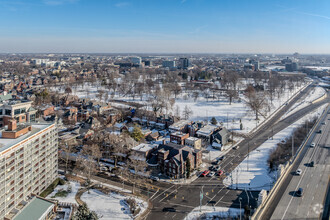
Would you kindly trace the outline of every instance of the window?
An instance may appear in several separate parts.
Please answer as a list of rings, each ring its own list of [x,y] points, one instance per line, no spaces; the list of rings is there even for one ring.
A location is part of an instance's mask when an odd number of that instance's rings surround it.
[[[30,117],[30,122],[35,122],[35,114],[31,114]]]
[[[14,115],[20,114],[20,109],[15,109],[14,111]]]
[[[7,109],[5,109],[5,115],[11,115],[11,110]]]
[[[3,110],[1,108],[0,110],[0,115],[4,114],[3,113]]]
[[[25,120],[25,116],[22,116],[21,119],[24,120]]]

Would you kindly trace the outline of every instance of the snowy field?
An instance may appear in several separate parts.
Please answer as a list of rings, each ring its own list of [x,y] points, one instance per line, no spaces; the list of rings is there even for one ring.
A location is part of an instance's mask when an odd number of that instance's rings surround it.
[[[125,199],[128,199],[129,197],[119,194],[115,193],[111,193],[107,195],[97,190],[90,190],[90,193],[86,192],[81,196],[82,201],[86,202],[87,206],[92,210],[96,212],[100,217],[100,219],[134,219],[130,212],[129,207],[125,201]],[[146,208],[147,208],[148,204],[144,201],[140,199],[134,198],[141,210],[140,210],[139,214],[143,213]]]
[[[271,114],[290,99],[297,92],[309,83],[308,81],[306,84],[299,87],[295,87],[293,91],[286,89],[279,97],[275,96],[273,101],[270,105],[268,113],[264,117],[260,115],[259,121],[255,120],[255,115],[246,105],[243,94],[241,93],[238,100],[233,101],[231,105],[229,103],[228,98],[224,97],[217,99],[213,99],[211,98],[207,99],[200,94],[196,101],[193,99],[191,92],[189,93],[182,92],[175,100],[174,106],[165,113],[175,112],[174,111],[178,105],[181,113],[186,105],[192,110],[192,114],[189,119],[195,121],[209,120],[214,116],[218,122],[222,122],[224,126],[237,132],[248,133],[262,122]],[[100,86],[99,84],[93,85],[86,83],[82,86],[72,88],[72,94],[82,98],[97,99],[98,90],[108,91],[107,88]],[[142,104],[147,104],[145,95],[141,101],[139,97],[132,99],[132,97],[122,97],[117,94],[113,96],[108,92],[109,96],[113,99],[139,103]],[[52,87],[52,91],[64,92],[64,87],[60,87],[56,88]],[[118,103],[113,103],[110,105],[116,106],[129,107],[129,105]],[[243,125],[243,130],[240,130],[240,119]],[[241,82],[242,84],[246,84],[246,82]]]
[[[321,87],[315,87],[310,93],[304,100],[300,100],[287,111],[281,118],[282,119],[283,119],[294,113],[307,106],[315,100],[316,100],[321,97],[326,93],[325,89]]]
[[[199,220],[202,216],[203,218],[201,219],[210,220],[217,219],[218,216],[218,218],[227,219],[239,219],[240,215],[240,209],[235,208],[217,207],[206,206],[202,206],[201,213],[200,211],[200,207],[197,207],[186,216],[184,220]],[[244,208],[243,210],[242,208],[241,213],[242,219],[244,215]]]
[[[46,197],[49,199],[56,199],[60,201],[60,202],[67,203],[78,204],[75,199],[75,196],[78,191],[80,187],[80,183],[76,182],[75,182],[69,181],[71,182],[66,182],[66,184],[62,185],[58,185],[51,194]],[[63,190],[67,191],[70,184],[71,188],[72,186],[71,193],[67,193],[69,194],[65,197],[56,197],[52,198],[58,191]]]
[[[303,124],[303,122],[316,116],[320,116],[325,108],[327,104],[325,104],[316,110],[316,111],[305,116],[285,129],[274,135],[273,139],[268,140],[255,150],[250,153],[249,157],[244,160],[233,170],[231,174],[226,177],[223,182],[227,187],[234,188],[252,190],[263,190],[261,189],[269,190],[277,179],[276,172],[269,173],[268,165],[267,161],[269,157],[271,151],[276,148],[277,144],[284,140],[292,134],[294,130]]]

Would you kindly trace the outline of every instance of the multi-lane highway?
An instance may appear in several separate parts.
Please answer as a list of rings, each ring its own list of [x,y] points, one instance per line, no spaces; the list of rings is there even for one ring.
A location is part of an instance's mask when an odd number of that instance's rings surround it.
[[[275,209],[274,213],[272,214],[271,219],[319,219],[322,215],[329,181],[330,167],[330,159],[329,155],[330,149],[330,113],[324,115],[324,117],[316,128],[315,131],[308,140],[305,145],[300,158],[297,158],[297,162],[294,164],[289,177],[290,181],[289,184],[284,184],[285,192],[280,191],[277,193],[283,196],[281,198],[273,201],[271,209]],[[297,196],[298,187],[303,189],[303,194],[301,197]],[[295,175],[294,173],[297,169],[301,169],[302,171],[301,175]],[[311,143],[315,143],[315,147],[310,147]],[[312,161],[314,162],[314,166],[309,166]],[[265,220],[270,215],[264,215]],[[320,129],[322,133],[319,133]]]

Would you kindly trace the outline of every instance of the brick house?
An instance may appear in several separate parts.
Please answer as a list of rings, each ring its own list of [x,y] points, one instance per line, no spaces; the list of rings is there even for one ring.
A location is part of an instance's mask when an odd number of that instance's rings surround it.
[[[185,177],[186,169],[186,161],[189,159],[191,166],[191,170],[198,168],[202,162],[202,152],[198,150],[193,149],[189,147],[172,143],[168,143],[166,144],[161,144],[155,152],[153,152],[154,161],[156,159],[160,172],[170,177],[177,178],[181,178]],[[151,159],[150,161],[152,161],[152,157]]]
[[[189,134],[187,133],[178,132],[174,132],[170,134],[170,142],[175,143],[180,145],[184,145],[184,140],[188,138],[189,136]]]

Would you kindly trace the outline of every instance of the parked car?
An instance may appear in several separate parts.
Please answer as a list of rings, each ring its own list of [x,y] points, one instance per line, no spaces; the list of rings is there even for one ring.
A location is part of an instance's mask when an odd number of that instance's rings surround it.
[[[221,176],[223,173],[222,169],[221,171],[220,169],[217,173],[217,176]]]
[[[211,177],[215,175],[215,172],[213,171],[211,171],[207,176]]]
[[[297,196],[300,197],[303,195],[303,189],[301,188],[299,188],[296,193]]]
[[[159,177],[151,176],[150,175],[150,179],[154,180],[155,181],[159,181]]]
[[[235,149],[239,149],[239,145],[235,146],[231,149],[237,150]]]
[[[204,177],[210,173],[210,171],[209,170],[205,170],[201,175],[203,177]]]
[[[213,166],[213,165],[209,167],[210,172],[211,171],[214,170],[215,166]]]
[[[301,169],[297,169],[296,172],[297,175],[301,175],[302,171]]]
[[[316,146],[314,142],[312,143],[311,143],[310,147],[315,147]]]
[[[162,211],[165,212],[176,212],[176,209],[172,207],[164,207]]]
[[[318,129],[318,133],[322,133],[322,132],[321,128],[319,131]]]

